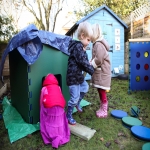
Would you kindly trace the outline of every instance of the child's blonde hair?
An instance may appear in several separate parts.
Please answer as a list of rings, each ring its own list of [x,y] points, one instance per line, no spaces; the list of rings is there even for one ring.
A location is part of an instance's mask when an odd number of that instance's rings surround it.
[[[92,41],[93,43],[99,40],[101,41],[103,39],[102,30],[99,24],[93,24],[92,26],[93,34]]]
[[[91,24],[85,21],[86,22],[81,22],[78,27],[77,32],[77,37],[80,41],[81,37],[81,34],[84,34],[84,37],[88,37],[92,38],[93,37],[93,33]]]

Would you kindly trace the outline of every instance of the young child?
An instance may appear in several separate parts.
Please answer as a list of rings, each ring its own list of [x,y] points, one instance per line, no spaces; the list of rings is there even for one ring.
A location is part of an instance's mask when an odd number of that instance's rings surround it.
[[[60,88],[58,82],[56,78],[53,74],[48,74],[44,79],[42,83],[42,86],[40,98],[40,130],[42,138],[45,144],[51,144],[53,148],[57,148],[62,145],[70,141],[70,130],[68,125],[68,121],[66,117],[66,115],[64,109],[66,103]]]
[[[73,118],[72,115],[74,107],[76,107],[79,112],[82,112],[82,108],[80,107],[80,103],[84,96],[88,91],[89,87],[88,83],[84,80],[84,76],[82,72],[83,70],[91,75],[92,75],[94,71],[94,69],[90,64],[87,57],[86,51],[86,47],[90,42],[93,34],[91,25],[87,22],[83,22],[79,24],[77,31],[77,36],[78,40],[72,40],[69,45],[68,50],[70,53],[68,61],[67,76],[67,84],[69,87],[70,96],[70,100],[68,102],[67,116],[69,124],[74,125],[76,124],[76,122]]]
[[[110,47],[106,40],[104,39],[102,35],[102,31],[99,25],[100,24],[94,24],[93,26],[92,24],[93,33],[92,44],[93,42],[92,57],[91,63],[95,70],[91,80],[92,84],[93,87],[97,88],[99,94],[100,100],[100,109],[97,111],[96,112],[97,117],[99,118],[103,118],[107,117],[108,102],[106,92],[106,90],[110,90],[111,80],[111,66],[108,51]]]

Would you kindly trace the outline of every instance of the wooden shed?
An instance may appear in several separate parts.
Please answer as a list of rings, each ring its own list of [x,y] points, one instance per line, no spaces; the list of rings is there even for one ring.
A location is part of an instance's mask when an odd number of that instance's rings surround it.
[[[102,5],[102,6],[96,9],[86,16],[74,24],[71,28],[66,34],[66,35],[76,38],[76,33],[78,25],[82,22],[87,21],[92,24],[96,23],[100,24],[101,27],[103,31],[103,34],[105,38],[109,43],[110,44],[110,48],[109,52],[111,63],[112,77],[114,77],[118,75],[119,74],[124,74],[124,33],[125,29],[128,28],[126,24],[110,9],[105,5]],[[92,53],[91,54],[92,44],[89,44],[88,48],[87,46],[87,51],[88,57],[90,60]],[[90,75],[87,74],[86,76],[86,80],[90,79]]]

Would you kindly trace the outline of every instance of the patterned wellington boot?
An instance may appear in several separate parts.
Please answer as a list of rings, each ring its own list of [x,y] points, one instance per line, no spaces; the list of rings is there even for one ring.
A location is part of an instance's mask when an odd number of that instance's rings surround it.
[[[74,125],[76,124],[76,122],[73,118],[72,116],[73,110],[74,107],[68,106],[67,115],[68,122],[69,124]]]
[[[102,105],[100,103],[100,108],[95,112],[99,113],[97,112],[102,111],[102,107],[101,109]],[[109,110],[108,103],[107,101],[107,112]]]
[[[96,111],[96,116],[99,118],[106,118],[108,114],[107,112],[108,106],[108,101],[107,103],[103,103],[98,111]]]

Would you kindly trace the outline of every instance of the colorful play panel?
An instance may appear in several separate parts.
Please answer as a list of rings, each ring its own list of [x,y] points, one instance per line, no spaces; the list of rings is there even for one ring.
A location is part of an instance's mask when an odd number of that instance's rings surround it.
[[[139,119],[132,117],[123,117],[122,120],[123,124],[125,124],[125,125],[130,127],[134,126],[138,126],[142,125],[142,123]]]
[[[142,146],[142,150],[150,150],[150,143],[146,143]]]
[[[143,126],[134,126],[132,127],[131,128],[131,132],[135,137],[140,139],[143,140],[150,141],[150,128]]]
[[[122,119],[124,117],[128,116],[127,112],[120,110],[112,110],[111,113],[112,116],[118,119]]]
[[[129,72],[129,88],[128,92],[130,93],[132,91],[150,90],[150,56],[150,39],[130,39],[129,42],[129,67],[130,65]]]

